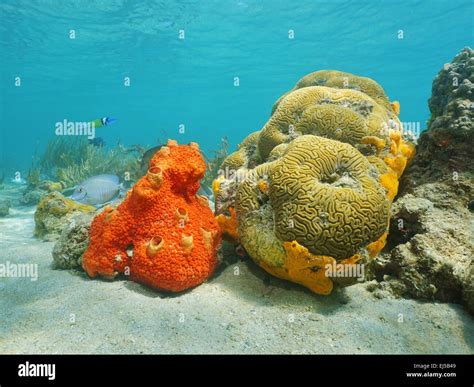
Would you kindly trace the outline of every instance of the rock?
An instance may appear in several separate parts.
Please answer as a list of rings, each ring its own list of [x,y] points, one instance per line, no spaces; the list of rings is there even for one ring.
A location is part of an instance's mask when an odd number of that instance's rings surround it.
[[[372,264],[372,269],[377,280],[383,280],[385,275],[389,275],[396,278],[400,283],[392,282],[388,287],[397,286],[395,293],[425,299],[435,299],[448,302],[461,302],[467,285],[473,279],[469,275],[469,268],[472,263],[472,248],[470,240],[469,221],[472,216],[468,210],[458,204],[457,209],[447,209],[436,207],[434,202],[419,196],[421,191],[415,189],[414,194],[407,194],[403,196],[395,203],[391,221],[388,247],[389,253],[376,258]]]
[[[47,240],[57,240],[63,229],[63,228],[67,226],[75,215],[79,213],[87,213],[91,214],[95,213],[95,207],[78,203],[70,199],[66,198],[61,194],[57,192],[52,192],[43,198],[38,205],[37,209],[34,216],[35,220],[35,236]]]
[[[469,107],[469,103],[465,103],[473,100],[474,94],[474,84],[473,71],[474,67],[473,52],[472,48],[466,47],[455,57],[451,63],[445,65],[433,81],[432,92],[432,96],[429,101],[429,105],[432,115],[430,119],[430,128],[434,129],[439,127],[449,129],[453,131],[464,129],[470,131],[469,125],[462,127],[468,122],[462,118],[468,117],[473,118],[473,112]],[[453,119],[454,112],[453,106],[459,106],[463,108],[461,112],[457,111],[457,117]]]
[[[434,205],[430,200],[423,198],[417,197],[411,194],[409,194],[399,199],[393,205],[390,226],[390,234],[392,235],[389,240],[393,244],[403,243],[408,241],[412,237],[418,233],[424,231],[422,221],[428,212],[433,209]]]
[[[11,204],[9,200],[3,199],[4,200],[0,200],[0,217],[4,217],[9,215],[9,212]]]
[[[20,203],[24,205],[35,205],[39,203],[44,196],[46,196],[47,192],[42,190],[35,190],[37,189],[29,191],[31,190],[26,191],[20,199]]]
[[[80,213],[73,216],[67,226],[62,231],[60,236],[53,249],[52,253],[55,267],[63,269],[82,269],[82,256],[86,249],[89,243],[89,235],[90,227],[94,214],[88,213]]]
[[[421,135],[414,162],[405,177],[405,183],[409,188],[417,185],[421,182],[438,182],[441,178],[459,179],[459,175],[465,173],[473,175],[474,161],[472,154],[474,143],[473,129],[474,115],[474,51],[469,48],[465,48],[454,58],[452,63],[445,65],[433,81],[432,96],[429,101],[431,115],[428,125],[428,129]]]
[[[389,290],[395,294],[417,298],[438,300],[446,302],[462,303],[474,315],[474,280],[472,234],[471,227],[473,220],[474,164],[472,154],[474,143],[474,87],[474,50],[466,48],[454,58],[453,63],[444,66],[433,82],[433,94],[429,102],[431,113],[428,128],[421,136],[412,165],[407,170],[401,182],[399,196],[392,208],[390,231],[386,251],[374,260],[370,268],[379,285],[370,286],[381,295],[381,290]]]
[[[395,278],[388,276],[388,278],[384,278],[384,280],[380,282],[376,280],[369,281],[365,283],[365,286],[368,291],[372,293],[374,297],[379,299],[388,298],[400,298],[407,294],[406,286],[402,282]]]
[[[463,289],[463,298],[464,304],[467,310],[472,314],[474,314],[474,265],[472,261],[471,262],[467,276],[468,280]]]

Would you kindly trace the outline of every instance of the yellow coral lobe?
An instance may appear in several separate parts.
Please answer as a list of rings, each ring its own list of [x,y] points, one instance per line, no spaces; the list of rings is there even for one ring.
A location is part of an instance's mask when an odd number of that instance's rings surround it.
[[[233,243],[238,244],[240,240],[238,232],[238,224],[236,214],[234,208],[229,208],[230,217],[223,214],[218,215],[216,218],[218,224],[221,229],[223,237],[227,240]]]
[[[385,189],[387,190],[387,192],[386,196],[389,201],[393,201],[393,200],[396,195],[398,191],[398,178],[397,173],[393,172],[388,172],[380,176],[380,182]]]
[[[360,254],[356,254],[352,256],[343,260],[339,261],[338,264],[347,265],[353,265],[358,263],[362,258]]]
[[[397,174],[397,178],[401,176],[406,166],[407,162],[407,158],[401,155],[397,155],[396,157],[391,157],[387,156],[384,160],[387,165]]]
[[[388,234],[386,231],[379,239],[367,245],[367,248],[370,258],[373,258],[385,247],[386,241]]]
[[[406,142],[402,142],[400,146],[400,150],[401,154],[405,156],[407,158],[407,162],[412,160],[413,156],[414,158],[415,151],[415,147],[413,144]]]
[[[386,145],[386,142],[382,139],[378,137],[374,136],[366,136],[362,138],[361,143],[364,144],[373,145],[376,149],[378,154],[381,152]]]
[[[221,183],[224,179],[222,176],[220,176],[214,180],[212,184],[212,188],[214,196],[214,199],[216,199]]]
[[[390,139],[392,140],[390,150],[391,152],[394,156],[398,154],[401,140],[401,135],[400,131],[396,130],[392,130],[390,133]]]
[[[260,180],[258,183],[258,187],[259,189],[262,193],[267,194],[268,192],[268,183],[264,180]]]
[[[309,252],[306,248],[295,241],[292,242],[284,242],[283,246],[286,252],[287,258],[284,264],[285,271],[267,266],[263,266],[265,270],[281,278],[287,279],[293,282],[298,283],[308,288],[315,293],[323,295],[328,295],[332,292],[333,286],[332,280],[326,276],[326,266],[335,264],[335,259],[331,257],[314,255]]]
[[[397,116],[401,115],[400,114],[400,103],[398,101],[394,101],[390,103],[390,104],[392,108],[392,109]]]

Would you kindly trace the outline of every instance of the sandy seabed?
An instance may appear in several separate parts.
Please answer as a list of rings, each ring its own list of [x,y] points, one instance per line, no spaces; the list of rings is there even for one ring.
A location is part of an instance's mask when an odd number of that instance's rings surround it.
[[[60,353],[284,353],[345,354],[382,353],[474,353],[474,320],[459,305],[401,299],[376,299],[362,283],[338,290],[328,297],[317,296],[303,288],[269,276],[249,260],[239,261],[220,268],[208,282],[188,292],[178,295],[170,295],[154,291],[139,284],[124,280],[110,282],[89,279],[82,271],[53,270],[51,253],[54,243],[38,241],[33,236],[34,223],[33,219],[34,207],[14,207],[9,216],[0,220],[0,263],[38,263],[38,279],[32,282],[30,278],[0,278],[0,353]],[[5,190],[0,192],[0,197],[11,197],[13,191]]]

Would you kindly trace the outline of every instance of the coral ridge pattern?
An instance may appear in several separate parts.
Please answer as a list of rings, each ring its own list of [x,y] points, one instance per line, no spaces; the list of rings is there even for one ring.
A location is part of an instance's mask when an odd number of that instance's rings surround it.
[[[398,102],[390,102],[379,84],[370,79],[332,70],[323,70],[305,76],[274,104],[270,118],[260,131],[251,133],[223,162],[220,171],[227,171],[214,181],[217,219],[222,229],[224,238],[241,244],[253,260],[271,274],[303,285],[320,294],[330,294],[334,282],[349,284],[353,279],[328,278],[324,273],[325,265],[335,263],[351,265],[369,262],[385,245],[389,224],[391,203],[398,192],[398,182],[407,165],[414,155],[414,144],[409,133],[404,133],[398,117],[400,106]]]

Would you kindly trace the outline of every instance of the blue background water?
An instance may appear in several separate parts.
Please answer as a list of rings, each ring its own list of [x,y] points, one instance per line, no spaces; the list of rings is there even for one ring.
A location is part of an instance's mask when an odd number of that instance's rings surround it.
[[[101,1],[79,0],[60,1],[2,0],[0,4],[0,117],[2,166],[10,171],[27,169],[36,147],[42,148],[54,135],[54,124],[62,119],[85,121],[108,115],[120,119],[116,124],[96,131],[110,145],[121,139],[124,144],[155,144],[158,137],[172,137],[181,142],[198,141],[205,150],[216,148],[222,136],[228,136],[233,147],[250,132],[261,128],[267,119],[273,102],[307,73],[322,69],[336,69],[371,77],[382,85],[391,99],[401,101],[401,121],[420,121],[423,129],[429,114],[426,100],[430,97],[432,80],[443,64],[450,61],[464,46],[473,44],[473,1],[313,1],[240,0],[228,1],[135,1],[119,0]],[[131,77],[131,87],[124,87],[124,77]],[[178,134],[179,124],[185,124],[186,134]],[[179,29],[185,29],[185,40],[178,39]],[[295,39],[288,39],[289,29],[295,30]],[[21,87],[15,87],[16,76],[21,76]],[[234,77],[240,77],[240,87],[234,87]],[[398,30],[404,30],[404,39],[398,39]],[[75,30],[76,38],[70,39],[70,30]]]

